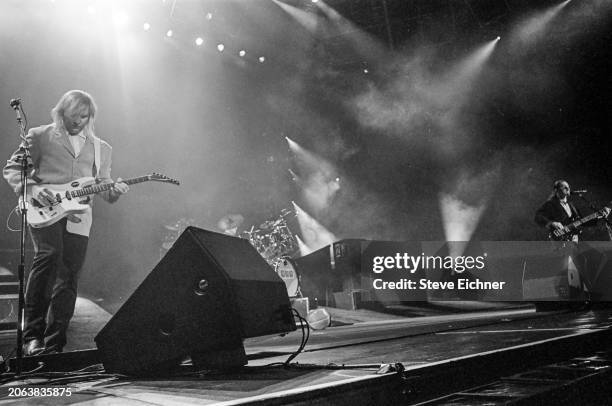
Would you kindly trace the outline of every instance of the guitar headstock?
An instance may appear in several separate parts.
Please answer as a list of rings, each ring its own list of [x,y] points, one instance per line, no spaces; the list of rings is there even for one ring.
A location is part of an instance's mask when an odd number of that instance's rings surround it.
[[[177,180],[158,173],[152,173],[148,175],[149,180],[167,183],[171,183],[175,185],[180,185],[180,182]]]
[[[612,201],[610,202],[608,202],[606,206],[605,206],[601,209],[597,211],[597,214],[598,218],[607,218],[610,213],[612,206]]]

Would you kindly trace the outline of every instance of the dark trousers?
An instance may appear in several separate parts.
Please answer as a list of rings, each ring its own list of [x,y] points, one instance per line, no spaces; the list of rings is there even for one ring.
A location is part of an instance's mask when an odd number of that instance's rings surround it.
[[[87,237],[66,232],[66,218],[56,223],[47,227],[36,229],[30,227],[35,253],[32,266],[29,276],[25,296],[25,316],[24,343],[34,339],[44,340],[46,348],[50,350],[61,351],[66,343],[66,333],[70,320],[73,316],[77,293],[77,279],[85,258],[88,241]]]

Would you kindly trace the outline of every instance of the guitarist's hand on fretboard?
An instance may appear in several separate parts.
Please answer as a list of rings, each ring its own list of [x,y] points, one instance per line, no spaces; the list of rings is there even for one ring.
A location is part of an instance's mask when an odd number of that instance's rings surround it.
[[[129,187],[126,183],[122,182],[122,178],[119,177],[113,185],[111,189],[111,193],[118,197],[118,196],[126,193],[129,191]]]

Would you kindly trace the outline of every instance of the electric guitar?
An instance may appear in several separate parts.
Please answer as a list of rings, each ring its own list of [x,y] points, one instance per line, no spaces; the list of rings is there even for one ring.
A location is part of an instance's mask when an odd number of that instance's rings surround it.
[[[27,213],[27,219],[29,224],[35,228],[42,228],[53,224],[71,214],[78,214],[83,213],[90,207],[87,203],[89,200],[89,196],[109,190],[113,187],[114,183],[97,183],[94,177],[84,177],[65,184],[35,184],[27,186],[27,199],[29,206]],[[130,185],[150,181],[154,181],[174,184],[179,186],[179,181],[157,173],[152,173],[148,175],[122,180],[122,182]],[[44,194],[43,189],[47,189],[53,194],[54,198],[51,202],[46,201],[41,202],[38,197],[41,192]]]
[[[602,209],[582,218],[564,226],[562,229],[555,230],[550,233],[549,236],[550,239],[556,241],[571,241],[573,237],[581,232],[580,227],[584,224],[592,220],[599,218],[603,218],[605,215],[605,209],[610,207],[607,206]]]

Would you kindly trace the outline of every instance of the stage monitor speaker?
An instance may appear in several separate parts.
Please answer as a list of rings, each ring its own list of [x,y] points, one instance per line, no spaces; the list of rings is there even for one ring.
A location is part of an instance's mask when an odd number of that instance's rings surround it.
[[[247,240],[192,227],[188,227],[154,269],[95,338],[106,371],[128,374],[147,374],[164,372],[178,365],[190,355],[196,367],[203,369],[219,369],[247,364],[242,338],[288,332],[296,329],[285,284]]]

